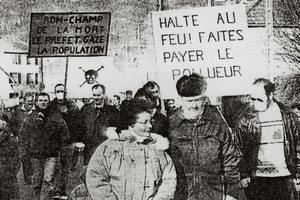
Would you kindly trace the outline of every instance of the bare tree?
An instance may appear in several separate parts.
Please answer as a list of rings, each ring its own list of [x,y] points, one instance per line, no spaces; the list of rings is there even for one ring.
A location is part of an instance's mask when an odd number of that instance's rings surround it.
[[[275,52],[282,57],[285,62],[296,63],[296,64],[300,63],[300,25],[299,27],[300,21],[300,0],[276,0],[274,16],[274,24],[276,37],[277,41],[283,48]],[[295,65],[296,68],[292,69],[294,71],[300,72],[300,66]]]

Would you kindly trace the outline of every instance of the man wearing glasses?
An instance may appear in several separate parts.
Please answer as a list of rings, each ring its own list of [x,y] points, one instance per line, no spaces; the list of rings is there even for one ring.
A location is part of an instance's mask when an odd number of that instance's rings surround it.
[[[101,143],[107,139],[106,135],[105,133],[108,127],[116,127],[119,112],[114,106],[108,105],[107,98],[105,94],[105,86],[101,84],[97,84],[92,87],[93,102],[84,105],[81,109],[81,124],[83,124],[82,133],[84,135],[83,142],[85,144],[84,155],[84,165],[87,165],[91,157],[95,150]]]
[[[178,80],[176,85],[177,91],[182,101],[182,107],[177,110],[174,115],[170,117],[171,156],[174,162],[177,172],[177,187],[174,199],[183,200],[223,200],[226,195],[226,200],[239,199],[237,189],[239,180],[238,165],[238,151],[236,150],[232,136],[222,116],[215,106],[209,105],[209,100],[205,93],[207,85],[205,78],[196,74],[188,76],[183,76]]]
[[[244,189],[248,200],[252,200],[291,199],[293,188],[297,191],[300,191],[299,178],[298,180],[300,170],[299,165],[299,123],[295,114],[290,111],[282,104],[274,99],[275,86],[267,79],[260,78],[254,81],[251,94],[251,99],[253,103],[255,114],[253,120],[247,124],[242,125],[239,133],[242,139],[241,151],[243,156],[240,170],[242,178],[241,185]],[[297,196],[296,192],[294,195]]]

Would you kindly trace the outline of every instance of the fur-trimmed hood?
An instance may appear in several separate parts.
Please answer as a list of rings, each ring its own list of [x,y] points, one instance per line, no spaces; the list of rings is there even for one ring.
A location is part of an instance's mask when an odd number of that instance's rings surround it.
[[[123,130],[119,135],[116,131],[116,128],[114,127],[109,127],[108,129],[107,127],[106,135],[108,138],[109,139],[114,139],[123,140],[128,139],[133,141],[137,141],[136,140],[135,136],[130,133],[131,132],[127,130]],[[162,136],[155,133],[151,133],[150,140],[150,142],[148,143],[155,145],[158,149],[163,150],[167,150],[169,147],[169,140],[166,138]]]

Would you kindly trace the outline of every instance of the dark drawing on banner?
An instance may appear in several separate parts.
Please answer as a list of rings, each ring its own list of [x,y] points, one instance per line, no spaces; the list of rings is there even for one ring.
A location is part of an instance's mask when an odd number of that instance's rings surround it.
[[[82,87],[85,83],[90,84],[98,83],[98,81],[96,80],[98,77],[98,72],[105,67],[101,66],[100,68],[96,70],[92,70],[92,69],[85,71],[87,70],[85,70],[81,67],[78,68],[81,69],[84,73],[85,81],[79,86]]]

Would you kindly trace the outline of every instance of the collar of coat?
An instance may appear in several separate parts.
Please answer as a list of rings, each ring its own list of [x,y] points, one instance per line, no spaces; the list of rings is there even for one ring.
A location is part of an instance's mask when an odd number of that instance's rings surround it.
[[[116,131],[116,128],[114,127],[109,127],[108,129],[107,127],[106,135],[108,138],[109,139],[113,139],[121,141],[129,140],[129,142],[134,142],[138,143],[137,138],[127,130],[123,130],[119,135]],[[169,147],[169,140],[166,138],[160,135],[154,133],[150,133],[150,138],[140,144],[144,144],[149,145],[147,144],[153,145],[158,149],[163,150],[167,150]]]
[[[21,111],[22,110],[26,112],[28,111],[25,107],[24,103],[21,107]],[[29,111],[35,110],[35,106],[33,104],[33,106]]]
[[[181,107],[175,112],[173,116],[170,117],[170,120],[172,124],[178,127],[181,127],[182,125],[187,123],[190,124],[204,125],[210,122],[221,121],[223,121],[222,117],[220,116],[219,112],[215,106],[208,104],[206,104],[203,113],[200,117],[200,119],[198,118],[194,120],[185,119],[182,114],[182,112],[183,112]]]

